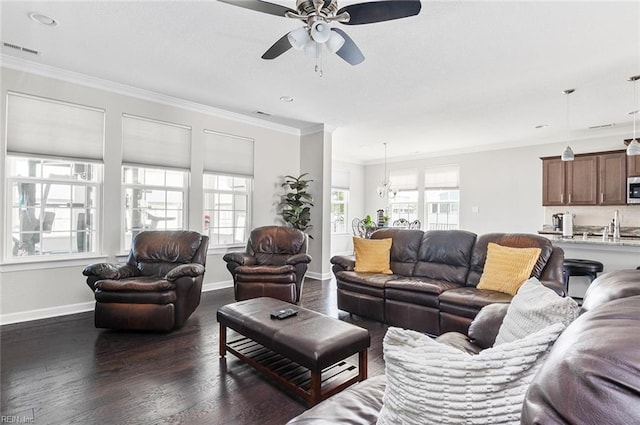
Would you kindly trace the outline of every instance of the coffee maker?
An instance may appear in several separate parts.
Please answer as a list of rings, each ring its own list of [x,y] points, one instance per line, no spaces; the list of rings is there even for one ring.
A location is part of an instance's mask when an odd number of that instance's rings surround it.
[[[553,214],[552,216],[553,226],[553,230],[556,231],[563,231],[563,216],[562,212],[557,214]]]

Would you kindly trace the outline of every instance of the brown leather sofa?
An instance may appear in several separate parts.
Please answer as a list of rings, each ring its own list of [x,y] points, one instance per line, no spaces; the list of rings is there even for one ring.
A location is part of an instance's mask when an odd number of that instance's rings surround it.
[[[553,346],[545,362],[534,377],[525,396],[521,419],[522,425],[585,424],[627,425],[638,422],[640,415],[640,300],[640,270],[624,270],[603,274],[592,283],[584,299],[582,315],[567,327]],[[381,409],[386,383],[385,375],[378,375],[337,394],[288,422],[291,425],[348,423],[354,425],[375,424]],[[478,317],[471,326],[469,336],[454,332],[441,335],[436,340],[475,354],[493,344],[506,310],[503,305],[493,305],[495,309]]]
[[[270,297],[293,303],[299,303],[303,287],[304,277],[311,259],[307,252],[307,236],[301,231],[290,227],[276,226],[264,226],[252,230],[244,252],[237,252],[227,253],[223,258],[234,280],[234,291],[236,301],[260,297]]]
[[[485,263],[488,243],[492,242],[509,247],[540,247],[541,253],[532,273],[546,285],[563,294],[562,266],[564,255],[562,249],[553,246],[548,239],[538,235],[494,233],[479,236],[468,231],[456,230],[429,231],[397,229],[390,228],[375,231],[370,239],[393,239],[390,257],[391,275],[354,272],[355,262],[354,257],[336,256],[331,259],[338,289],[338,309],[397,326],[437,335],[451,331],[466,333],[471,322],[482,307],[494,303],[509,303],[513,296],[505,293],[477,288]]]
[[[82,272],[87,278],[87,284],[95,294],[95,326],[100,328],[165,331],[181,327],[200,303],[209,237],[190,231],[144,231],[134,237],[126,265],[102,263],[88,265]]]

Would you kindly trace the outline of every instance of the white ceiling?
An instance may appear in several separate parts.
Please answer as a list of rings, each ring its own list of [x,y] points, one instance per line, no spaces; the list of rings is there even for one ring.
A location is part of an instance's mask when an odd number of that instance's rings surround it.
[[[422,12],[416,17],[355,27],[334,23],[349,34],[367,58],[361,65],[352,66],[326,51],[322,57],[323,77],[314,72],[315,61],[294,49],[269,62],[259,58],[278,38],[302,24],[295,20],[269,15],[214,1],[1,1],[1,41],[41,51],[38,57],[3,47],[1,53],[255,117],[257,111],[272,113],[271,121],[293,125],[303,130],[323,123],[333,131],[334,158],[360,162],[378,162],[384,153],[383,142],[388,142],[389,157],[407,157],[564,141],[566,137],[566,101],[563,89],[576,88],[570,99],[570,125],[573,138],[597,137],[607,134],[630,136],[633,86],[626,79],[640,73],[640,2],[584,1],[500,1],[422,1]],[[36,11],[59,20],[58,27],[46,27],[30,20],[27,14]],[[295,0],[272,0],[284,6],[295,8]],[[613,128],[588,130],[590,126],[617,123]],[[295,101],[287,104],[279,100],[281,96],[293,96]],[[339,0],[339,6],[361,2]],[[542,123],[549,127],[536,129]]]

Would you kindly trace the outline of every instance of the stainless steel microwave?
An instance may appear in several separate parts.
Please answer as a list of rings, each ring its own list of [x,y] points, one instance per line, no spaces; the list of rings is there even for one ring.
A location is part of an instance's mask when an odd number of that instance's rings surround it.
[[[640,204],[640,177],[629,177],[627,180],[627,187],[628,191],[627,202],[629,204]]]

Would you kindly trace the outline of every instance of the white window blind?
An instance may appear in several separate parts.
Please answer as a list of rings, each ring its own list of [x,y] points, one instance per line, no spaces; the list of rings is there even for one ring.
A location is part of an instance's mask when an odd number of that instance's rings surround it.
[[[9,92],[7,98],[7,152],[18,154],[33,154],[80,159],[103,160],[103,154],[105,119],[105,110],[32,96]]]
[[[459,188],[459,165],[452,165],[450,166],[446,166],[436,167],[425,170],[425,188]]]
[[[191,127],[123,114],[122,123],[123,163],[190,169],[191,157]]]
[[[350,174],[349,170],[343,170],[332,168],[332,180],[331,185],[333,188],[344,189],[349,189],[350,185]]]
[[[216,132],[211,130],[204,130],[204,171],[228,175],[233,175],[253,177],[254,169],[254,140],[249,138]]]
[[[418,172],[414,170],[400,170],[398,171],[391,171],[389,178],[393,189],[400,190],[416,190],[418,187]]]

